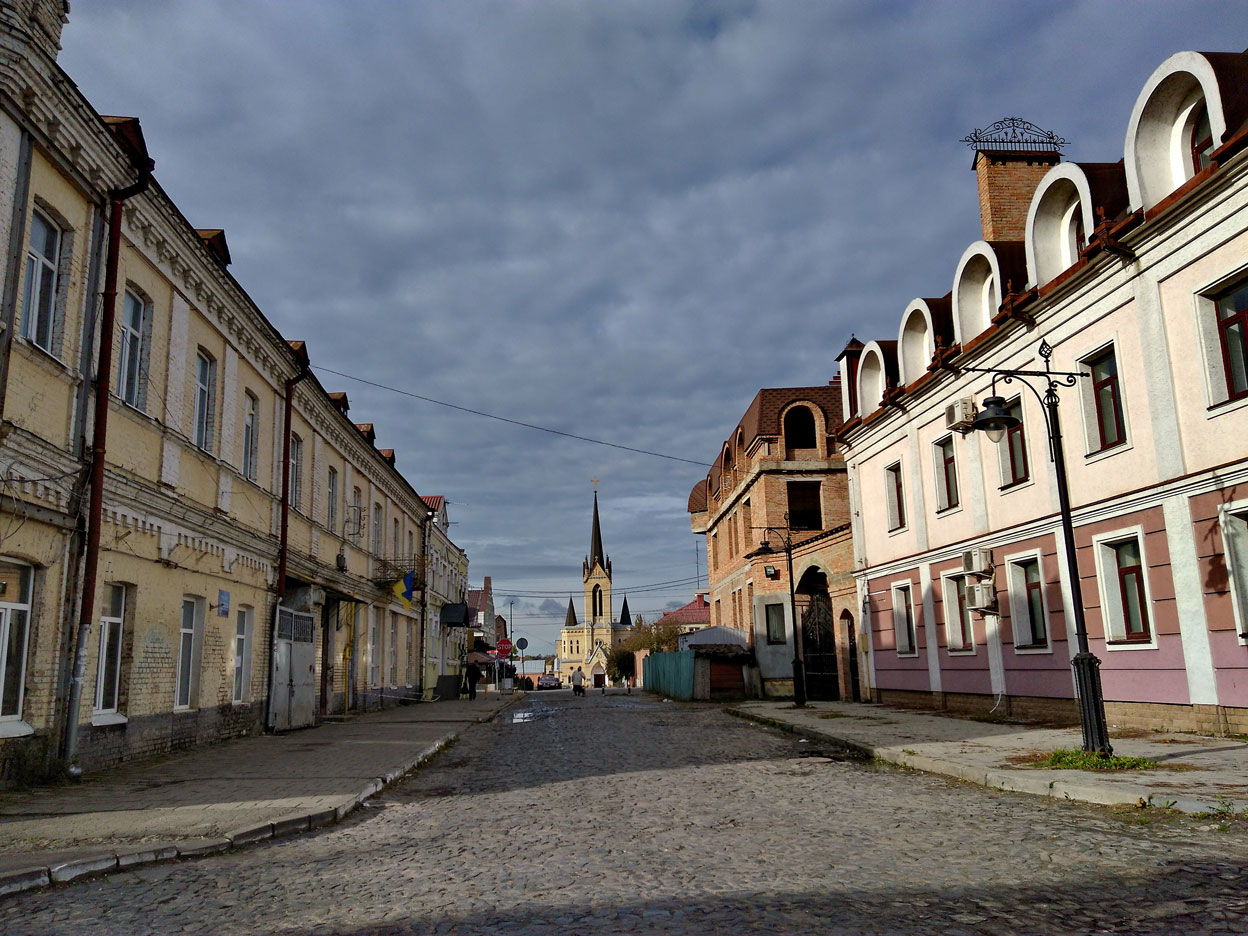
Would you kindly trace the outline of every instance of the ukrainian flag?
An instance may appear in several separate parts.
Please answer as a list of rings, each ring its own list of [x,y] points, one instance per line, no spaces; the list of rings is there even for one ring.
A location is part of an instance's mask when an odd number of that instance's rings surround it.
[[[405,576],[394,583],[392,590],[394,594],[402,603],[405,609],[410,611],[415,590],[415,576],[414,571],[409,571]]]

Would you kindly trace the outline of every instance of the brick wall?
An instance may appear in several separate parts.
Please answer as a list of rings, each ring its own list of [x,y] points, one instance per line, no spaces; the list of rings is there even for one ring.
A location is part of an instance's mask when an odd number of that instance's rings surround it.
[[[1061,157],[1056,153],[980,152],[975,157],[981,220],[984,241],[1023,241],[1026,221],[1032,196],[1041,179]]]

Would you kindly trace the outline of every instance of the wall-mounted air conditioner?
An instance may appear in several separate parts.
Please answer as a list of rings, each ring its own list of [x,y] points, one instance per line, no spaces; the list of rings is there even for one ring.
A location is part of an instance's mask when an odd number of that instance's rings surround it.
[[[966,603],[969,610],[985,612],[996,609],[996,587],[990,583],[978,583],[966,586]]]
[[[962,572],[968,575],[981,576],[992,576],[994,570],[992,549],[976,547],[962,552]]]
[[[974,398],[967,396],[959,399],[945,408],[945,421],[947,429],[959,431],[965,434],[969,430],[977,415],[977,408]]]

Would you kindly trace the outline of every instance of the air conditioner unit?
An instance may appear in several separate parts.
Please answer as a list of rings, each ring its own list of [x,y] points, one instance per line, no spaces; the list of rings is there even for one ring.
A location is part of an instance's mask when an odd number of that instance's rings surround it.
[[[964,574],[979,576],[992,576],[994,570],[992,550],[978,547],[962,552],[962,570]]]
[[[990,583],[969,584],[966,588],[966,604],[968,609],[974,611],[989,611],[996,608],[996,588]]]
[[[961,398],[946,407],[945,412],[945,421],[947,429],[960,431],[964,433],[969,430],[977,415],[977,410],[974,398],[969,396]]]
[[[337,569],[343,572],[347,571],[347,558],[345,553],[339,553],[336,558]]]

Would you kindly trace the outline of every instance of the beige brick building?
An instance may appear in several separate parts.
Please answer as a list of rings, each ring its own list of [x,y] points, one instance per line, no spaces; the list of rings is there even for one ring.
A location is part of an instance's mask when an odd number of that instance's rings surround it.
[[[376,449],[373,426],[352,421],[346,394],[328,394],[311,372],[307,345],[283,339],[228,271],[231,256],[222,230],[192,228],[154,178],[138,119],[100,116],[54,63],[68,6],[58,0],[25,0],[0,5],[0,234],[10,261],[0,271],[0,469],[0,763],[9,775],[70,755],[86,768],[246,733],[313,723],[322,715],[418,693],[429,668],[422,609],[428,528],[436,514],[396,469],[393,451]],[[93,446],[104,447],[100,484],[91,472]],[[98,384],[109,399],[104,413],[96,414]],[[110,333],[99,335],[110,309],[116,312]],[[82,581],[93,567],[95,587],[86,593]]]
[[[811,699],[865,696],[865,663],[858,649],[858,615],[854,600],[853,557],[844,462],[834,439],[842,417],[839,379],[828,386],[760,390],[722,448],[707,477],[696,484],[689,497],[692,531],[706,536],[711,625],[743,630],[746,645],[753,649],[766,695],[793,695],[794,605],[803,628],[807,694]],[[791,603],[785,541],[791,542],[794,594]],[[758,554],[763,541],[770,545],[771,554]]]

